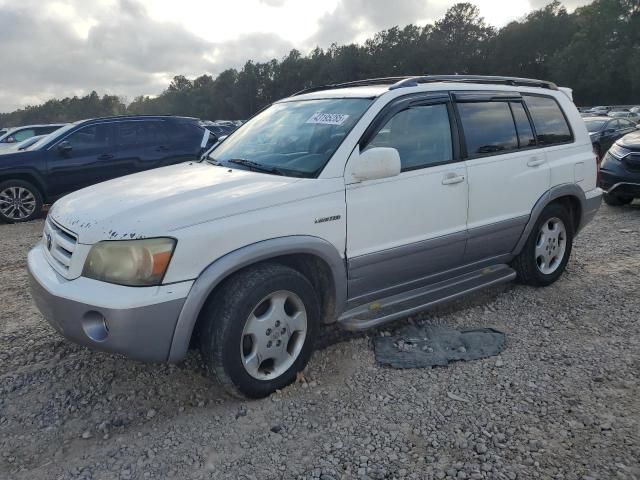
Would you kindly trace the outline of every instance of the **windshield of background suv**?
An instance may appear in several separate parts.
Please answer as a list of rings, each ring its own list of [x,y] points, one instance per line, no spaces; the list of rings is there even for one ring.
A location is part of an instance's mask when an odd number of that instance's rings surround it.
[[[607,120],[591,120],[585,122],[588,130],[591,133],[600,131],[603,127]]]
[[[367,98],[351,98],[349,99],[327,99],[294,101],[274,104],[248,122],[212,151],[208,157],[209,161],[234,168],[242,168],[289,176],[312,177],[321,170],[356,123],[374,100]]]

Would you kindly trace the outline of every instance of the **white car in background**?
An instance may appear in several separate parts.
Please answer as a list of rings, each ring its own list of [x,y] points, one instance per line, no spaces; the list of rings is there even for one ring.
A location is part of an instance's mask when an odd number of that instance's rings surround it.
[[[12,145],[14,145],[35,136],[47,135],[66,125],[64,124],[47,124],[45,125],[31,125],[18,127],[8,128],[6,132],[0,136],[0,152],[3,150],[8,148]]]

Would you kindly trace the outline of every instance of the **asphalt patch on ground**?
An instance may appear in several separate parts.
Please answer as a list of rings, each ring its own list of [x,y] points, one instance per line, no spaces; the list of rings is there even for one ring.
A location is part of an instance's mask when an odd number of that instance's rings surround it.
[[[420,327],[411,325],[399,330],[394,336],[383,336],[374,338],[374,347],[376,360],[381,364],[400,369],[444,366],[453,361],[466,361],[479,359],[497,355],[504,350],[506,341],[504,333],[490,328],[471,329],[459,330],[443,327],[426,326]]]

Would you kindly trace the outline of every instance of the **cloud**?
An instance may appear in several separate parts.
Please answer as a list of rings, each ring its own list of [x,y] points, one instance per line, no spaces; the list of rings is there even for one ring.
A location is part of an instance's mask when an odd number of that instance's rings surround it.
[[[41,103],[49,98],[85,94],[93,90],[101,93],[124,95],[130,99],[141,94],[156,94],[165,89],[173,76],[179,74],[193,77],[206,73],[216,74],[228,67],[242,65],[247,59],[264,60],[284,55],[294,46],[275,34],[265,33],[245,34],[227,42],[213,43],[193,34],[183,26],[173,23],[154,20],[138,0],[100,0],[96,3],[77,0],[57,1],[47,9],[37,8],[41,3],[35,0],[22,0],[14,6],[0,2],[0,64],[2,68],[0,79],[0,112],[13,110],[27,104]]]
[[[574,10],[575,8],[583,6],[593,2],[593,0],[562,0],[561,3],[570,11]],[[554,0],[529,0],[529,3],[532,9],[535,10],[540,9],[551,3]]]
[[[405,25],[411,23],[416,23],[442,10],[440,5],[436,4],[434,8],[430,8],[431,4],[424,0],[341,0],[333,12],[328,13],[320,18],[318,32],[309,40],[313,44],[325,47],[333,43],[342,43],[351,42],[364,35],[370,34],[396,25]]]

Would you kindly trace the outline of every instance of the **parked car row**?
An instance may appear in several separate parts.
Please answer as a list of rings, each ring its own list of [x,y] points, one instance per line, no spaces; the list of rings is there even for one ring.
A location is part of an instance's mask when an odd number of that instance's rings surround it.
[[[0,222],[21,222],[30,220],[40,214],[43,204],[52,202],[68,193],[103,181],[137,172],[190,160],[195,160],[217,140],[193,118],[169,116],[127,116],[94,119],[76,122],[57,129],[48,135],[34,140],[33,137],[0,155]]]
[[[632,122],[623,118],[614,118],[607,116],[595,116],[583,118],[593,145],[594,151],[600,159],[608,151],[615,141],[627,134],[636,131],[636,125]]]

